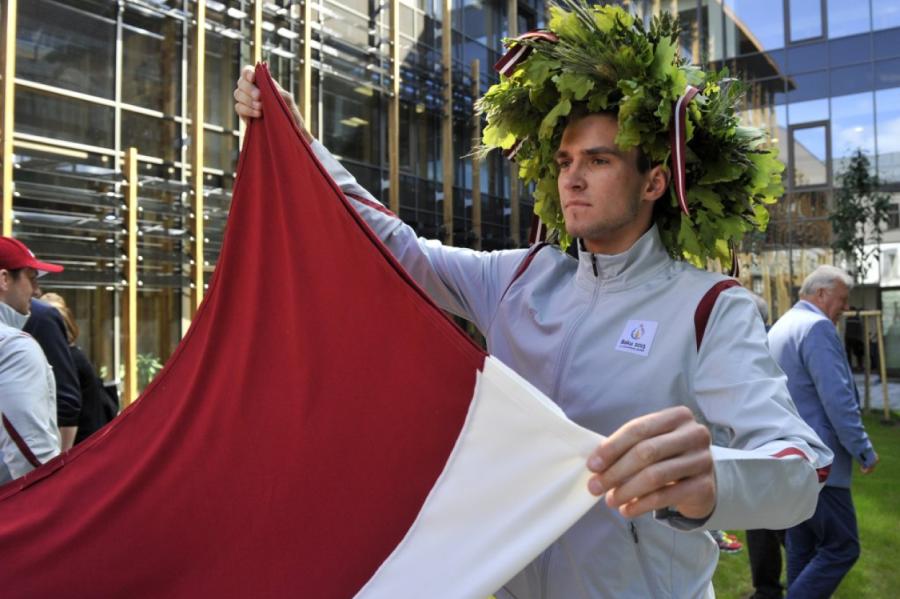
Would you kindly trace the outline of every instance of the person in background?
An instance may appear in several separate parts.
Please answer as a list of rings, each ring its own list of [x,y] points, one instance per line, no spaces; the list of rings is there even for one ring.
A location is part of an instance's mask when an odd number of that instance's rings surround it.
[[[76,370],[69,348],[69,344],[66,337],[66,329],[62,317],[56,309],[37,299],[41,294],[40,285],[35,281],[30,308],[31,314],[24,326],[23,330],[34,338],[40,346],[53,370],[56,382],[56,396],[57,416],[63,452],[72,447],[76,436],[79,416],[81,408],[81,398]]]
[[[30,301],[37,277],[44,273],[61,271],[63,267],[38,261],[26,246],[12,237],[0,237],[0,412],[2,419],[0,432],[0,484],[20,477],[56,456],[60,451],[60,437],[56,419],[55,385],[52,371],[41,349],[35,340],[21,330],[28,318]]]
[[[40,299],[58,310],[64,321],[70,351],[77,375],[82,403],[78,423],[77,432],[74,443],[76,445],[104,426],[117,415],[119,406],[105,391],[102,383],[89,359],[81,348],[76,344],[79,334],[79,328],[63,297],[55,293],[44,293]]]
[[[835,266],[821,265],[805,279],[800,290],[800,300],[774,324],[768,334],[771,353],[787,376],[789,392],[801,416],[834,453],[833,465],[819,496],[815,513],[810,519],[788,529],[786,533],[788,594],[793,599],[829,597],[859,557],[860,549],[855,511],[850,490],[852,461],[858,461],[862,474],[872,473],[879,460],[863,426],[858,400],[850,367],[835,325],[845,309],[853,281],[847,273]]]
[[[746,542],[754,592],[750,599],[782,599],[784,595],[784,587],[781,582],[782,564],[782,548],[784,544],[785,532],[781,530],[754,529],[746,531]],[[753,298],[764,323],[768,322],[769,311],[767,302],[760,296],[753,294]]]

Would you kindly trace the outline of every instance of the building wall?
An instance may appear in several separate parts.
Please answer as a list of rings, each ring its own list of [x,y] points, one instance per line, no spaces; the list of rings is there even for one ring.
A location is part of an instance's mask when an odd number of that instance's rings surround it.
[[[192,159],[193,99],[198,78],[193,71],[197,8],[194,0],[18,0],[16,28],[12,232],[45,258],[63,263],[67,271],[44,282],[46,289],[60,292],[73,307],[84,333],[80,342],[108,378],[114,378],[122,363],[122,301],[127,284],[124,150],[135,146],[139,152],[138,278],[138,354],[165,360],[188,327],[192,308],[192,269],[200,263],[207,284],[221,247],[241,134],[231,94],[241,66],[254,62],[256,0],[206,0],[202,193],[203,215],[194,215]],[[424,236],[445,238],[451,228],[453,243],[490,249],[511,247],[526,237],[530,218],[522,218],[518,235],[510,229],[510,168],[498,155],[478,165],[482,208],[481,236],[477,235],[472,218],[473,145],[474,59],[479,60],[478,82],[482,92],[496,80],[492,66],[502,53],[502,39],[508,35],[507,2],[452,0],[453,222],[444,223],[442,121],[445,106],[442,62],[443,4],[435,0],[374,1],[370,0],[316,0],[309,3],[311,38],[304,41],[304,4],[293,0],[262,1],[261,52],[277,80],[297,96],[310,94],[309,127],[377,198],[389,202],[388,110],[391,94],[391,9],[397,6],[399,18],[400,106],[399,146],[400,215]],[[542,23],[544,5],[538,0],[519,1],[517,27],[524,32]],[[194,217],[203,218],[203,255],[198,257],[193,236]],[[308,42],[311,52],[309,90],[303,89],[303,47]],[[529,197],[523,193],[521,214],[531,214]]]
[[[81,343],[111,379],[121,363],[122,299],[126,284],[126,215],[122,153],[132,145],[139,150],[138,287],[138,353],[166,359],[191,320],[192,269],[199,265],[206,282],[214,269],[228,211],[240,136],[231,93],[241,65],[251,63],[257,50],[255,0],[206,0],[202,214],[193,213],[191,150],[193,99],[198,77],[192,72],[196,4],[191,0],[19,0],[16,26],[13,231],[41,255],[66,264],[67,272],[44,283],[70,300],[84,332]],[[801,281],[817,264],[834,262],[828,218],[837,178],[851,152],[862,148],[889,193],[900,203],[900,0],[625,0],[619,2],[643,17],[665,10],[678,13],[682,26],[682,52],[691,62],[729,70],[748,82],[743,119],[767,129],[785,164],[785,197],[772,209],[770,230],[747,240],[741,254],[743,284],[767,298],[775,318],[792,304]],[[444,223],[442,124],[444,105],[442,59],[443,5],[435,0],[403,0],[397,4],[399,21],[400,105],[398,154],[400,215],[424,236],[446,238],[451,227],[453,243],[503,249],[525,238],[532,206],[523,189],[519,232],[511,231],[510,168],[498,154],[476,167],[467,157],[473,146],[474,59],[479,60],[478,85],[482,93],[495,79],[491,66],[502,53],[501,39],[508,34],[507,1],[452,0],[453,222]],[[311,38],[304,40],[302,1],[263,1],[259,49],[278,80],[298,97],[310,95],[308,125],[374,195],[387,203],[390,195],[389,108],[391,100],[391,2],[314,0],[309,3]],[[519,0],[516,29],[521,32],[544,24],[542,0]],[[482,218],[480,237],[472,220],[473,168],[478,168]],[[898,278],[895,247],[877,271],[889,285]],[[198,257],[192,235],[196,216],[203,220],[203,255]],[[311,52],[309,89],[304,89],[303,48]],[[900,243],[900,218],[894,218],[885,240]]]

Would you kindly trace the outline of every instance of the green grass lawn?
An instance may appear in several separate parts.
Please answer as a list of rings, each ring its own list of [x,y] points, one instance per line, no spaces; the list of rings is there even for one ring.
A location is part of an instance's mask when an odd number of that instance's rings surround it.
[[[863,418],[866,428],[881,459],[879,466],[871,475],[863,476],[855,469],[852,491],[857,513],[862,551],[859,561],[845,578],[833,597],[847,599],[886,599],[900,596],[900,419],[895,415],[896,426],[880,425],[880,415],[868,415]],[[752,593],[747,553],[745,549],[736,554],[721,554],[718,568],[714,577],[714,585],[717,597],[721,599],[738,599],[746,597]],[[740,537],[744,541],[743,532],[733,531]]]

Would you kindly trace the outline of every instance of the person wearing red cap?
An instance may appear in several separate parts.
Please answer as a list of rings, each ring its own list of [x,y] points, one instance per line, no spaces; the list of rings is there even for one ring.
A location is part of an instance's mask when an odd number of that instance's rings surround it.
[[[3,417],[0,432],[0,483],[17,478],[51,459],[60,452],[60,434],[57,426],[55,384],[53,373],[40,347],[35,340],[21,330],[28,319],[31,299],[36,279],[46,273],[63,271],[61,266],[39,261],[23,243],[10,237],[0,237],[0,390],[0,413]]]

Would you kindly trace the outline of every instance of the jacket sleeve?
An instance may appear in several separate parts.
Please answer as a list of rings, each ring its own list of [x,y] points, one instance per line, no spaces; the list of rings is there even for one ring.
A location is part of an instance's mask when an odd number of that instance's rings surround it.
[[[856,391],[836,329],[829,321],[823,319],[812,326],[800,345],[801,358],[816,388],[816,392],[822,403],[825,413],[841,444],[859,463],[866,467],[871,466],[875,459],[875,454],[862,422]]]
[[[698,354],[694,388],[699,416],[710,425],[724,428],[730,432],[730,447],[712,447],[717,485],[717,506],[703,526],[710,529],[783,529],[808,519],[814,512],[824,473],[832,460],[832,453],[799,415],[788,393],[785,376],[769,352],[764,325],[750,296],[741,288],[733,288],[721,293],[713,310]]]
[[[40,346],[53,370],[56,381],[56,394],[58,426],[63,427],[77,426],[81,409],[81,401],[80,388],[73,360],[70,353],[65,331],[65,325],[60,314],[52,307],[37,300],[32,300],[32,315],[28,320],[23,330],[33,336]]]
[[[12,426],[17,434],[40,463],[44,463],[60,453],[60,441],[53,416],[50,412],[53,403],[46,400],[53,395],[52,380],[48,376],[45,358],[38,345],[26,335],[17,335],[4,341],[0,361],[0,411]],[[13,478],[18,478],[34,468],[14,441],[4,422],[1,446],[3,460]]]
[[[487,330],[503,292],[510,281],[516,268],[526,255],[526,250],[483,252],[443,245],[438,241],[419,238],[413,229],[383,207],[328,151],[320,142],[314,140],[312,147],[315,155],[344,193],[356,210],[412,277],[441,308],[471,321],[483,332]]]

